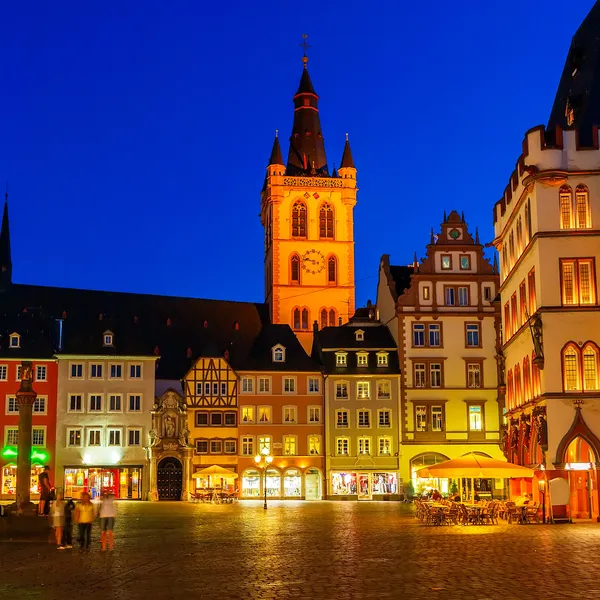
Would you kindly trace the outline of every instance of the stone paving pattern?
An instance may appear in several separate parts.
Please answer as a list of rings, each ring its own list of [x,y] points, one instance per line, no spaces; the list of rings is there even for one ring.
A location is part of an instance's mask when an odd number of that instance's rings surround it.
[[[339,502],[297,503],[272,502],[267,512],[257,502],[228,505],[119,502],[115,552],[100,553],[98,524],[94,526],[92,551],[82,554],[77,550],[58,551],[51,544],[0,541],[0,600],[50,600],[68,598],[100,598],[104,600],[221,599],[340,599],[405,598],[413,600],[494,600],[600,598],[600,523],[579,523],[571,525],[514,525],[454,527],[427,527],[412,518],[412,507],[396,503],[361,503]]]

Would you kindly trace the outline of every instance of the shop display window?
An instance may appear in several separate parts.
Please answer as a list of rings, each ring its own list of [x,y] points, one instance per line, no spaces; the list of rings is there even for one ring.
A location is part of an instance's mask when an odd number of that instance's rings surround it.
[[[374,473],[372,476],[372,494],[396,494],[398,489],[397,476],[395,473]]]
[[[140,499],[142,495],[141,485],[142,473],[142,468],[132,467],[134,468],[65,468],[64,493],[65,497],[79,498],[83,492],[89,492],[93,499],[100,497],[104,490],[110,490],[116,498],[127,499]]]
[[[300,471],[296,469],[290,469],[285,472],[283,479],[284,479],[284,497],[301,497],[302,479]]]
[[[242,479],[242,495],[245,497],[254,497],[258,498],[260,495],[260,475],[259,471],[255,470],[248,470],[244,472]]]
[[[356,473],[331,473],[332,489],[332,493],[335,495],[357,495],[357,477]]]
[[[277,497],[281,496],[281,480],[280,475],[278,471],[274,469],[268,469],[266,475],[266,481],[267,497]]]
[[[16,492],[17,470],[16,464],[7,464],[2,467],[2,496],[15,496]],[[30,493],[33,495],[39,495],[39,490],[38,479],[39,475],[43,470],[43,466],[39,465],[34,465],[31,470]]]

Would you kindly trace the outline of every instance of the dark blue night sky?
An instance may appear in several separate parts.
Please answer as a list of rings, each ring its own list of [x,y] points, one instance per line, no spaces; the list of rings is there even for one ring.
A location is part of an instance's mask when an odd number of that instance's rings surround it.
[[[259,219],[260,192],[275,130],[279,128],[285,155],[293,114],[292,98],[302,72],[301,33],[309,33],[309,70],[320,100],[321,118],[330,167],[341,160],[345,132],[349,132],[361,190],[355,216],[357,303],[374,297],[380,255],[389,252],[394,263],[411,263],[414,251],[423,257],[431,226],[438,227],[445,209],[463,210],[471,227],[479,225],[482,243],[492,240],[492,205],[501,195],[520,152],[524,131],[547,120],[572,35],[592,5],[592,0],[522,0],[446,2],[366,1],[285,2],[109,1],[93,4],[68,0],[57,2],[5,2],[0,12],[0,116],[0,182],[9,181],[14,278],[15,282],[257,301],[263,300],[263,234]]]

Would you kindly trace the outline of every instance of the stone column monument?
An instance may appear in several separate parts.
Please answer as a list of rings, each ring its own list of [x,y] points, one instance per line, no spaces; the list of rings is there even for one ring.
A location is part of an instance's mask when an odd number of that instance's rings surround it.
[[[32,432],[32,410],[37,395],[32,386],[32,362],[23,360],[21,368],[21,383],[16,395],[19,412],[17,472],[16,493],[16,507],[17,513],[36,512],[36,507],[30,500],[31,472]]]

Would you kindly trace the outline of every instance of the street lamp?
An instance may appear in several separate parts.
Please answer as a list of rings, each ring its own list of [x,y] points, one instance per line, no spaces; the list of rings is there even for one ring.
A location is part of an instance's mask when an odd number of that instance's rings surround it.
[[[539,491],[542,496],[542,523],[546,525],[546,513],[545,492],[546,480],[544,479],[539,479],[538,481],[538,485]]]
[[[273,456],[270,455],[268,447],[265,446],[261,449],[260,454],[255,455],[254,459],[257,467],[262,468],[264,473],[264,503],[263,507],[266,511],[267,507],[267,470],[269,466],[273,460]]]

